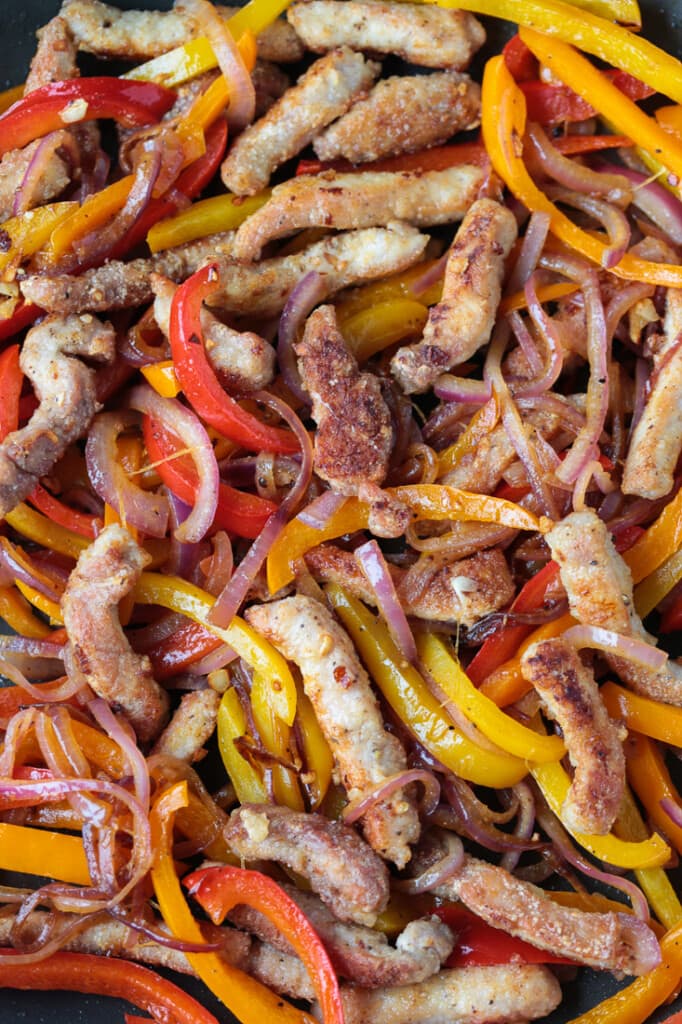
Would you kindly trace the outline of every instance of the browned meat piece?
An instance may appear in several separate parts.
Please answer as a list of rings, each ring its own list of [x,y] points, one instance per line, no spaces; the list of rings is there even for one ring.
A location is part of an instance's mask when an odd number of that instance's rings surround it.
[[[406,769],[406,757],[398,739],[386,731],[369,679],[348,636],[326,607],[311,598],[298,596],[247,609],[245,615],[250,624],[278,648],[285,657],[295,662],[301,670],[304,688],[313,705],[321,727],[332,749],[337,774],[351,800],[360,799],[371,787]],[[414,799],[409,790],[402,789],[369,809],[363,819],[363,832],[373,849],[400,867],[406,864],[411,854],[409,845],[419,838],[420,826]]]
[[[203,690],[193,691],[183,696],[179,706],[153,748],[153,753],[162,754],[190,763],[201,759],[205,755],[204,744],[209,740],[215,729],[220,697],[214,690],[208,688]]]
[[[29,331],[23,345],[20,358],[21,368],[33,385],[40,404],[25,427],[7,435],[0,446],[0,519],[31,492],[41,476],[48,473],[70,444],[84,435],[99,407],[96,396],[95,372],[77,357],[85,357],[98,362],[108,362],[113,358],[115,337],[110,325],[104,325],[88,314],[63,318],[49,317]]]
[[[244,860],[271,860],[281,863],[304,877],[337,918],[371,926],[386,905],[389,893],[387,869],[381,860],[351,828],[315,813],[299,813],[284,807],[265,804],[244,804],[232,812],[223,834],[232,852]]]
[[[400,602],[407,615],[428,620],[460,623],[468,628],[485,615],[504,607],[513,599],[515,589],[504,555],[498,548],[478,553],[472,557],[441,566],[434,562],[430,573],[427,561],[420,562],[418,574],[393,566],[389,566]],[[306,564],[314,577],[319,581],[337,583],[368,604],[376,604],[376,596],[352,552],[346,551],[332,544],[325,544],[308,552],[305,557]],[[462,580],[466,581],[465,589],[457,585]]]
[[[274,62],[258,59],[252,72],[252,76],[256,97],[256,106],[255,113],[257,118],[264,116],[291,85],[289,77]]]
[[[392,371],[406,393],[419,393],[428,390],[443,372],[467,360],[490,338],[500,299],[506,260],[517,237],[517,223],[510,210],[491,199],[481,199],[473,204],[462,222],[449,253],[441,302],[430,310],[422,341],[417,344],[399,349],[391,363]]]
[[[602,700],[591,670],[584,666],[575,650],[559,638],[534,644],[525,653],[522,659],[522,673],[540,696],[547,712],[560,725],[574,772],[572,782],[562,809],[562,819],[571,831],[604,836],[609,832],[620,809],[625,787],[625,761],[622,744],[625,734],[610,718]]]
[[[234,251],[236,258],[247,261],[258,260],[262,248],[271,241],[311,227],[329,227],[340,230],[361,228],[401,221],[420,227],[456,222],[462,218],[475,199],[484,174],[477,166],[463,164],[441,171],[409,172],[366,172],[301,176],[275,187],[269,200],[242,224],[237,234]]]
[[[62,13],[77,40],[79,49],[101,57],[139,62],[156,57],[187,42],[197,35],[192,19],[180,10],[166,11],[121,10],[98,0],[63,0]],[[294,30],[284,20],[277,20],[260,33],[257,40],[259,57],[280,63],[297,62],[303,55],[303,47]],[[230,18],[239,8],[216,5],[224,18]]]
[[[252,941],[246,969],[247,972],[272,990],[293,999],[301,999],[313,1002],[317,996],[303,962],[296,956],[283,952],[270,944]]]
[[[201,316],[202,325],[205,333],[207,355],[213,368],[219,376],[224,387],[231,392],[242,392],[256,390],[267,386],[274,379],[276,357],[275,348],[254,332],[240,332],[223,323],[204,306]],[[170,308],[177,286],[167,278],[152,273],[151,282],[155,294],[154,317],[161,331],[168,337],[170,328]]]
[[[140,741],[146,742],[157,737],[167,720],[168,696],[154,680],[149,657],[133,653],[122,629],[118,617],[118,602],[132,591],[149,559],[148,554],[134,542],[126,530],[117,525],[110,525],[101,532],[92,545],[83,551],[70,577],[62,599],[64,621],[72,649],[73,668],[97,694],[125,713],[133,726]]]
[[[355,359],[348,349],[337,327],[334,306],[321,306],[307,320],[302,341],[296,347],[301,381],[313,399],[312,415],[317,424],[314,445],[314,470],[341,494],[354,494],[363,482],[381,484],[387,474],[393,440],[390,412],[383,398],[379,379],[371,373],[360,373]]]
[[[571,612],[579,622],[604,628],[654,644],[656,640],[647,633],[634,608],[632,578],[628,567],[616,550],[606,527],[592,510],[572,513],[554,526],[545,538],[560,569],[561,579],[567,594]],[[609,664],[635,691],[666,703],[682,705],[682,667],[670,660],[657,672],[626,659],[607,655]]]
[[[380,81],[365,99],[359,100],[350,111],[324,131],[312,144],[316,154],[321,161],[342,158],[358,163],[377,160],[384,157],[419,151],[446,141],[457,132],[477,128],[480,122],[480,87],[466,75],[455,72],[436,72],[430,75],[398,76]]]
[[[379,66],[346,48],[332,52],[317,60],[298,81],[296,85],[281,96],[264,117],[246,129],[232,146],[222,166],[221,177],[226,187],[238,195],[252,195],[266,187],[273,172],[312,141],[323,128],[348,110],[356,98],[370,88],[379,71]]]
[[[485,30],[472,15],[458,10],[448,10],[434,6],[405,5],[387,0],[309,0],[293,4],[287,11],[287,19],[307,47],[315,52],[323,52],[337,46],[348,45],[355,49],[396,54],[411,63],[431,67],[461,70],[467,67],[474,54],[485,42]]]
[[[25,84],[25,94],[29,94],[38,88],[57,82],[79,77],[79,73],[76,61],[77,49],[74,38],[65,19],[58,16],[49,21],[37,34],[38,44]]]

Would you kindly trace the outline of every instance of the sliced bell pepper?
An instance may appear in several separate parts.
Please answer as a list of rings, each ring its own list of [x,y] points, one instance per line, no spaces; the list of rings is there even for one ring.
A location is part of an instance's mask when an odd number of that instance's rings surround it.
[[[209,235],[236,229],[250,216],[266,203],[270,195],[270,189],[253,196],[247,197],[237,197],[229,193],[199,201],[172,217],[161,221],[153,226],[147,236],[147,242],[152,253],[156,253]]]
[[[70,508],[38,484],[29,496],[28,501],[53,522],[85,538],[94,539],[102,528],[103,522],[99,517]]]
[[[0,618],[12,629],[20,635],[40,639],[49,635],[50,629],[39,619],[33,615],[29,604],[16,590],[13,586],[0,587]]]
[[[654,113],[656,120],[663,128],[682,137],[682,105],[678,104],[659,108]]]
[[[534,643],[559,636],[577,622],[569,613],[535,630],[521,644],[515,656],[507,661],[481,682],[480,690],[501,707],[514,703],[530,691],[531,687],[521,673],[521,659],[526,650]]]
[[[157,84],[146,82],[128,82],[123,79],[103,76],[78,78],[51,83],[35,90],[17,102],[0,117],[0,156],[52,132],[87,120],[110,118],[127,127],[141,126],[157,121],[169,110],[176,98],[173,91]]]
[[[240,803],[262,803],[268,801],[268,793],[262,778],[254,766],[240,753],[235,744],[235,740],[242,739],[247,733],[246,717],[235,688],[229,688],[222,696],[217,717],[217,731],[218,745],[223,763]]]
[[[521,81],[519,86],[526,100],[528,120],[549,125],[583,121],[595,117],[598,111],[589,100],[579,94],[569,85],[555,85],[540,81]],[[603,79],[613,85],[625,96],[634,101],[641,100],[653,94],[653,89],[625,72],[619,71],[598,72]]]
[[[600,691],[608,711],[613,717],[623,719],[627,728],[675,746],[682,746],[682,707],[665,704],[633,692],[613,682],[607,682],[602,686]]]
[[[175,373],[175,369],[172,360],[162,360],[162,361],[141,367],[141,371],[146,380],[154,389],[159,394],[163,397],[170,398],[175,398],[180,393],[181,389]]]
[[[427,307],[440,300],[443,281],[442,277],[425,288],[422,285],[423,280],[431,276],[431,272],[440,261],[433,259],[416,265],[407,270],[392,275],[382,280],[359,286],[353,289],[348,296],[336,304],[337,319],[340,325],[356,313],[384,302],[396,301],[403,298],[418,301]]]
[[[205,299],[217,290],[218,282],[216,266],[210,265],[199,270],[178,288],[173,298],[170,319],[170,342],[177,375],[186,397],[199,416],[225,436],[252,450],[292,454],[298,451],[298,442],[293,433],[266,425],[241,407],[220,385],[206,354],[200,316],[202,305]]]
[[[445,904],[434,908],[432,912],[451,929],[456,936],[456,941],[453,951],[443,965],[447,969],[475,966],[490,966],[514,963],[535,964],[568,964],[572,961],[556,956],[550,952],[538,948],[526,942],[488,924],[470,911],[457,904]]]
[[[415,153],[405,154],[356,165],[344,160],[323,161],[304,159],[300,160],[295,171],[296,176],[318,174],[328,170],[334,170],[346,173],[374,171],[398,172],[405,171],[437,171],[464,164],[473,164],[484,167],[490,165],[483,144],[472,142],[434,147]]]
[[[646,532],[623,556],[630,570],[635,583],[639,583],[662,565],[682,548],[682,487],[673,500],[667,504],[656,520],[647,528]]]
[[[63,625],[63,620],[60,605],[56,602],[47,597],[36,589],[20,580],[15,580],[15,585],[24,598],[39,611],[48,617],[51,625]]]
[[[0,319],[0,342],[7,340],[17,334],[25,328],[29,326],[42,314],[42,310],[38,307],[30,303],[22,302],[10,317]]]
[[[191,664],[219,647],[222,641],[196,622],[188,621],[179,626],[173,635],[158,643],[145,652],[149,656],[156,680],[162,681],[187,670]]]
[[[23,84],[8,89],[0,93],[0,114],[4,114],[7,110],[23,97],[25,89]]]
[[[398,342],[408,338],[421,336],[428,317],[428,308],[422,303],[408,299],[399,299],[375,305],[367,309],[361,310],[346,319],[340,320],[339,324],[344,340],[358,361],[362,363],[377,353]]]
[[[1,226],[2,238],[9,241],[10,245],[4,245],[0,254],[0,271],[17,265],[43,247],[60,224],[68,220],[78,208],[78,204],[74,202],[61,202],[39,207],[5,221]],[[32,307],[21,306],[9,320],[14,320],[20,310],[30,309]]]
[[[498,398],[494,396],[475,412],[464,431],[456,441],[438,454],[439,470],[439,476],[443,476],[459,466],[463,458],[473,453],[481,442],[495,427],[499,419],[500,412]]]
[[[472,521],[497,524],[520,530],[547,532],[551,527],[551,521],[543,517],[539,518],[518,505],[503,499],[467,492],[443,484],[416,484],[389,489],[389,493],[409,508],[417,519]]]
[[[55,523],[40,513],[23,503],[19,503],[16,507],[6,514],[5,520],[16,532],[48,549],[73,558],[77,559],[82,551],[89,545],[89,541],[83,537]]]
[[[0,403],[0,443],[4,440],[9,433],[17,430],[19,423],[19,401],[23,384],[23,374],[19,365],[20,345],[11,345],[0,354],[0,393],[2,397],[2,403]]]
[[[254,672],[251,690],[251,710],[256,729],[267,752],[284,761],[292,761],[292,756],[290,746],[291,728],[284,724],[273,711],[271,700],[272,689],[263,674]],[[277,804],[289,807],[293,810],[301,812],[305,810],[296,772],[282,763],[276,763],[271,767],[274,798]]]
[[[7,823],[0,823],[0,870],[40,876],[48,872],[49,876],[56,880],[73,884],[87,886],[92,884],[82,840],[78,837]]]
[[[559,152],[566,156],[584,154],[614,148],[631,148],[634,144],[630,138],[623,135],[590,135],[570,134],[557,139],[553,139],[552,143]],[[537,294],[541,294],[540,289]]]
[[[522,760],[511,755],[483,750],[457,729],[428,688],[421,675],[407,663],[393,643],[385,625],[356,599],[334,584],[325,588],[328,599],[348,632],[376,684],[393,711],[426,749],[451,771],[468,781],[497,788],[513,785],[527,774],[527,767]]]
[[[516,32],[504,45],[502,52],[508,70],[517,83],[536,80],[538,76],[539,66],[538,60]]]
[[[332,751],[321,728],[312,704],[301,685],[297,683],[297,718],[307,780],[305,784],[310,796],[311,810],[318,810],[323,802],[331,784],[334,764]]]
[[[646,577],[637,587],[634,593],[634,601],[637,612],[644,619],[673,589],[682,579],[682,549],[680,549],[660,566]]]
[[[578,285],[568,282],[564,283],[560,283],[543,286],[537,289],[538,300],[543,304],[558,299],[578,291]],[[527,300],[524,291],[519,291],[505,297],[501,300],[500,307],[500,312],[503,316],[510,312],[527,308]]]
[[[680,796],[672,781],[662,753],[658,746],[647,737],[631,731],[626,740],[624,746],[627,762],[628,780],[654,825],[664,833],[674,846],[678,853],[682,853],[682,828],[674,822],[661,806],[661,801],[665,799],[671,800],[676,806],[681,806]]]
[[[71,248],[74,242],[86,235],[102,227],[124,206],[134,183],[134,176],[129,174],[85,199],[82,204],[74,210],[51,232],[49,254],[54,263]]]

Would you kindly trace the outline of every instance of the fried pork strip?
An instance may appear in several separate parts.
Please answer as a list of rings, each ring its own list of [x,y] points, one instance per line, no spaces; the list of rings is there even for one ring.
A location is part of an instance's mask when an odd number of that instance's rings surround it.
[[[171,719],[156,742],[152,752],[156,754],[162,754],[190,764],[202,758],[206,752],[203,748],[215,730],[220,697],[214,690],[208,688],[203,690],[191,691],[183,696],[180,704],[173,714]]]
[[[523,655],[521,666],[523,675],[533,686],[540,697],[549,715],[561,728],[574,773],[571,785],[562,809],[562,819],[570,830],[593,835],[604,835],[609,832],[619,811],[625,788],[625,762],[622,744],[624,733],[610,718],[602,700],[592,672],[582,663],[578,653],[559,637],[534,644]]]
[[[323,52],[342,45],[375,53],[393,53],[414,64],[436,68],[465,69],[486,38],[484,29],[472,15],[461,11],[414,4],[408,6],[388,0],[308,0],[293,4],[287,11],[287,18],[306,47],[316,52]]]
[[[648,634],[634,608],[632,577],[626,564],[615,548],[607,528],[592,510],[570,513],[545,536],[555,561],[559,564],[561,579],[567,594],[571,612],[579,622],[604,628],[651,643],[656,639]],[[682,667],[669,659],[657,672],[626,659],[606,654],[608,663],[634,691],[665,703],[682,705]]]
[[[491,199],[480,199],[472,205],[461,224],[448,256],[442,300],[430,310],[422,339],[418,344],[401,348],[392,359],[391,370],[405,392],[409,394],[427,391],[444,371],[469,359],[478,349],[489,341],[499,304],[506,260],[517,236],[516,219],[507,208]]]
[[[344,494],[354,494],[362,483],[382,484],[387,472],[393,440],[390,412],[382,396],[380,382],[374,374],[360,372],[356,360],[347,347],[337,326],[334,306],[321,306],[313,312],[306,322],[303,339],[296,347],[301,382],[312,398],[312,415],[317,425],[314,442],[314,465],[316,473],[329,482],[333,489]]]
[[[252,195],[266,187],[273,172],[312,141],[319,132],[349,109],[354,101],[371,87],[381,67],[346,47],[333,51],[318,59],[299,79],[296,85],[288,90],[276,101],[265,116],[244,130],[232,146],[221,167],[221,178],[226,187],[238,195]]]
[[[457,132],[477,128],[480,122],[480,87],[465,74],[449,71],[423,75],[390,77],[378,83],[365,99],[359,100],[350,111],[329,127],[313,143],[313,149],[320,160],[344,158],[354,163],[362,163],[400,154],[416,152],[446,141]]]
[[[496,548],[443,566],[432,559],[432,570],[428,566],[428,560],[421,560],[417,576],[411,570],[388,565],[402,607],[408,616],[440,622],[457,622],[468,628],[484,616],[506,606],[514,597],[515,589],[503,552]],[[305,557],[306,565],[317,581],[336,583],[370,605],[376,604],[376,596],[352,552],[344,550],[332,544],[324,544],[308,552]],[[463,580],[467,581],[465,590],[458,585]]]
[[[221,288],[210,301],[224,312],[267,318],[281,312],[291,291],[306,272],[313,269],[322,275],[329,296],[345,287],[406,269],[422,257],[428,238],[405,224],[353,232],[324,239],[295,254],[265,261],[253,266],[242,266],[218,255]],[[20,282],[24,297],[50,312],[101,311],[139,306],[154,300],[150,277],[153,271],[179,283],[214,258],[216,242],[209,237],[201,242],[166,251],[151,259],[140,259],[125,263],[114,261],[79,275],[29,276]],[[222,248],[231,250],[230,240],[223,236]]]
[[[282,863],[305,878],[313,889],[339,920],[370,926],[385,907],[389,896],[388,873],[385,865],[353,829],[316,813],[299,813],[284,807],[267,804],[243,804],[231,813],[224,831],[225,840],[234,854],[244,860],[270,860]]]
[[[0,445],[0,519],[33,490],[40,477],[48,473],[70,444],[84,435],[99,407],[96,396],[96,372],[83,362],[83,358],[102,363],[110,362],[114,354],[115,335],[112,327],[101,323],[88,313],[81,316],[48,317],[29,331],[21,349],[20,366],[32,385],[40,404],[24,427],[7,435]]]
[[[90,546],[82,552],[69,578],[62,600],[62,611],[72,653],[70,671],[76,671],[94,691],[126,714],[142,743],[154,739],[165,725],[168,712],[168,696],[154,680],[149,657],[133,653],[122,629],[118,616],[118,602],[132,591],[149,559],[147,553],[135,543],[124,528],[114,524],[105,528]]]
[[[249,623],[278,648],[282,654],[300,667],[305,691],[313,705],[321,727],[332,749],[337,774],[351,800],[358,799],[372,787],[406,768],[406,756],[398,739],[385,730],[381,714],[368,677],[348,636],[325,606],[310,598],[298,596],[250,608],[244,613]],[[409,790],[402,789],[368,809],[363,819],[363,831],[372,849],[402,868],[411,856],[409,845],[419,838],[420,827],[415,801]]]
[[[163,11],[123,10],[97,0],[64,0],[61,11],[78,43],[78,48],[99,57],[139,62],[156,57],[193,39],[196,35],[194,21],[181,10]],[[303,46],[291,26],[283,20],[276,20],[259,34],[257,40],[258,56],[266,60],[282,63],[297,62],[303,55]],[[231,17],[240,8],[216,5],[223,18]]]
[[[237,259],[249,261],[258,260],[263,247],[269,242],[307,228],[324,226],[340,230],[363,228],[403,221],[417,227],[450,223],[460,220],[474,201],[484,174],[477,166],[462,164],[442,171],[408,172],[367,172],[300,176],[273,189],[271,198],[239,227],[235,243],[235,255]]]

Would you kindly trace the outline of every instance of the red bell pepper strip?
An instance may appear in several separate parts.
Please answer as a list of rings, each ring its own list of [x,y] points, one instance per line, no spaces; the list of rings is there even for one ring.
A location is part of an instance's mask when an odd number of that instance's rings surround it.
[[[266,425],[244,409],[223,390],[209,362],[205,348],[200,316],[203,301],[218,289],[218,278],[216,265],[209,265],[199,270],[177,289],[172,302],[170,318],[170,343],[177,376],[185,395],[197,414],[224,436],[251,450],[291,454],[298,452],[299,444],[293,433]]]
[[[517,33],[505,44],[502,51],[506,66],[517,83],[537,79],[538,75],[539,63],[537,59],[529,48]]]
[[[10,338],[32,324],[44,312],[38,307],[29,303],[21,303],[11,316],[0,320],[0,342]]]
[[[159,682],[188,670],[190,665],[221,646],[222,640],[195,621],[184,623],[169,637],[159,642],[146,652],[151,662],[154,676]]]
[[[546,124],[581,121],[594,117],[597,113],[596,109],[565,85],[554,85],[539,81],[523,81],[518,85],[526,99],[528,120]],[[603,73],[606,78],[630,99],[637,101],[653,95],[654,90],[626,72],[616,70]]]
[[[23,375],[19,363],[19,357],[20,349],[19,345],[12,345],[0,354],[0,443],[9,433],[17,430],[19,423],[19,403],[23,382]]]
[[[443,966],[447,968],[498,965],[513,963],[536,964],[568,964],[573,962],[536,947],[489,925],[470,911],[455,905],[445,905],[434,909],[434,913],[453,930],[457,937],[457,944]]]
[[[14,104],[0,119],[0,156],[55,131],[87,120],[110,118],[127,127],[141,126],[155,122],[170,109],[176,97],[174,91],[154,83],[127,81],[123,79],[102,76],[67,80],[53,83],[37,89]]]
[[[551,140],[553,144],[563,155],[574,155],[600,151],[615,148],[630,148],[634,146],[634,142],[626,136],[620,135],[585,135],[574,134]]]
[[[344,1016],[337,976],[324,946],[310,923],[298,906],[273,879],[259,872],[230,866],[198,870],[183,879],[183,883],[216,925],[221,924],[228,912],[237,904],[245,904],[257,910],[278,928],[304,963],[320,1004],[324,1024],[343,1024]]]
[[[103,527],[103,521],[96,516],[78,511],[66,505],[38,484],[28,499],[32,505],[54,522],[86,538],[94,539]]]
[[[333,170],[346,173],[372,171],[379,172],[422,171],[436,171],[462,164],[475,164],[482,167],[488,164],[488,158],[482,143],[473,142],[436,147],[416,153],[387,158],[357,166],[343,160],[334,160],[326,162],[317,160],[300,160],[296,170],[296,176],[321,173],[328,170]]]
[[[89,954],[58,952],[43,960],[29,964],[13,964],[11,952],[0,957],[0,987],[24,990],[58,990],[117,997],[128,1001],[168,1024],[218,1024],[216,1018],[191,996],[176,985],[145,967],[133,962]]]
[[[193,506],[196,496],[198,477],[190,456],[172,457],[180,447],[180,442],[157,422],[145,415],[143,422],[143,434],[147,451],[156,471],[166,486],[184,502]],[[219,486],[218,506],[214,520],[214,526],[253,540],[259,535],[267,520],[278,508],[274,503],[259,496],[239,491],[221,482]]]

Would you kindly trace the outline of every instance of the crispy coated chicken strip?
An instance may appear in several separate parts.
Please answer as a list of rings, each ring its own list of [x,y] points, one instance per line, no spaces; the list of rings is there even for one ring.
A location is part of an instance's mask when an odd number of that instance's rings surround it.
[[[516,220],[510,210],[491,199],[481,199],[473,204],[461,224],[449,253],[441,302],[430,310],[422,341],[399,350],[391,362],[392,372],[406,393],[420,393],[429,389],[443,372],[467,360],[489,340],[499,305],[506,260],[517,236]]]
[[[133,653],[118,619],[118,602],[131,592],[149,559],[147,553],[134,542],[128,532],[119,525],[110,525],[101,532],[91,546],[84,550],[69,578],[62,600],[64,622],[72,648],[73,668],[95,692],[127,715],[141,743],[156,738],[166,722],[168,711],[168,696],[154,680],[149,657]]]
[[[420,560],[418,574],[396,566],[388,565],[401,604],[407,615],[422,619],[445,622],[457,622],[469,628],[485,615],[504,607],[513,599],[515,589],[504,555],[499,549],[494,549],[442,566],[434,561],[430,572],[428,560]],[[352,552],[344,550],[332,544],[324,544],[308,552],[305,557],[306,564],[317,581],[336,583],[370,605],[376,604],[376,596]]]
[[[70,444],[84,435],[99,407],[96,395],[96,372],[83,362],[82,357],[105,364],[114,357],[115,333],[109,324],[104,325],[89,314],[64,318],[48,317],[29,331],[23,344],[20,357],[21,368],[32,384],[40,404],[24,427],[7,435],[0,445],[0,519],[33,490],[40,477],[48,473]]]
[[[299,813],[285,807],[266,804],[243,804],[232,812],[224,831],[225,839],[233,853],[245,860],[274,860],[302,875],[338,919],[371,926],[389,901],[388,872],[383,862],[358,835],[353,829],[316,813]]]
[[[619,811],[625,788],[625,762],[622,744],[625,734],[610,718],[602,700],[591,670],[584,665],[574,648],[559,638],[534,644],[523,655],[521,665],[523,676],[534,686],[551,718],[561,727],[574,773],[571,785],[562,809],[562,819],[570,830],[587,834],[604,835],[609,832]]]
[[[224,387],[231,392],[242,392],[256,390],[267,386],[274,379],[276,357],[275,348],[254,332],[240,332],[223,323],[205,307],[201,314],[201,320],[206,339],[206,350],[211,365],[219,376]],[[161,331],[168,337],[170,329],[170,308],[177,286],[167,278],[153,274],[150,281],[155,295],[154,308],[154,317]]]
[[[375,785],[406,769],[405,754],[398,739],[386,731],[369,679],[348,636],[325,606],[310,598],[298,596],[247,609],[245,615],[250,624],[275,645],[282,654],[300,667],[305,691],[313,704],[322,729],[332,749],[337,774],[351,800],[358,799]],[[409,845],[419,838],[420,826],[414,799],[408,790],[402,789],[372,807],[363,817],[363,831],[372,848],[401,868],[410,858]]]
[[[152,753],[163,754],[188,763],[192,763],[203,758],[205,754],[204,745],[210,738],[215,729],[220,697],[214,690],[209,688],[202,690],[192,691],[184,695],[179,706],[173,714],[171,720],[155,744]]]
[[[324,131],[312,144],[316,154],[321,161],[344,158],[354,163],[361,163],[399,154],[416,152],[446,141],[457,132],[477,128],[480,122],[480,87],[466,75],[455,72],[435,72],[430,75],[400,76],[391,77],[378,83],[365,99],[359,100],[350,111]]]
[[[370,88],[380,70],[379,64],[366,61],[362,55],[345,48],[332,52],[319,59],[299,78],[298,82],[278,99],[264,117],[245,129],[233,145],[222,165],[221,176],[226,187],[238,195],[252,195],[266,187],[273,172],[312,141],[321,130],[348,110],[356,99]]]
[[[180,10],[160,11],[123,10],[97,0],[63,0],[62,13],[78,42],[79,49],[99,57],[139,62],[156,57],[195,38],[197,33],[192,19]],[[303,47],[294,30],[284,20],[277,20],[263,30],[257,37],[258,56],[279,63],[297,62],[303,55]],[[224,18],[230,18],[239,8],[216,5]]]
[[[465,69],[486,38],[484,29],[472,15],[461,11],[414,4],[407,6],[388,0],[310,0],[293,4],[287,11],[287,19],[307,47],[316,52],[323,52],[337,46],[348,45],[355,49],[381,53],[393,53],[414,64],[436,68]]]
[[[334,306],[321,306],[307,320],[302,341],[296,347],[301,381],[313,400],[312,415],[317,425],[314,443],[314,470],[339,493],[354,494],[362,483],[381,484],[387,474],[393,439],[390,412],[382,396],[380,382],[373,373],[361,373],[337,326]]]
[[[258,260],[262,248],[269,242],[307,228],[321,226],[346,230],[388,224],[393,221],[403,221],[418,227],[450,223],[460,220],[475,199],[482,180],[481,168],[464,164],[441,171],[411,172],[366,172],[300,176],[273,189],[271,198],[239,227],[235,243],[235,257],[247,261]]]
[[[592,509],[569,514],[545,536],[555,561],[559,564],[561,579],[567,594],[571,612],[579,622],[605,628],[655,644],[655,638],[648,634],[634,608],[632,577],[626,564],[615,548],[607,528]],[[607,655],[607,660],[614,670],[637,692],[669,704],[682,705],[682,667],[670,660],[657,672],[623,658]]]

